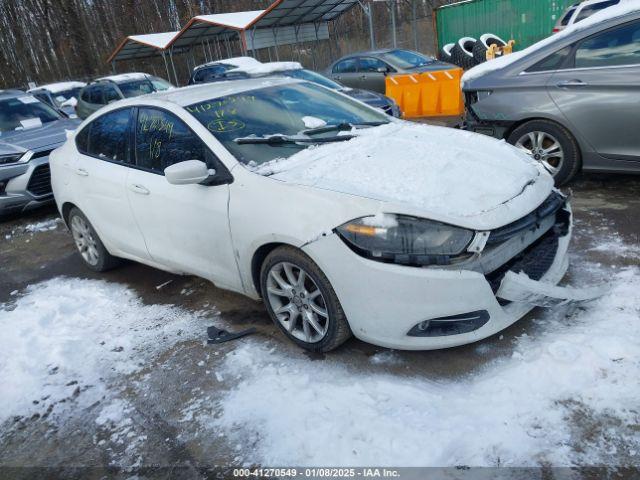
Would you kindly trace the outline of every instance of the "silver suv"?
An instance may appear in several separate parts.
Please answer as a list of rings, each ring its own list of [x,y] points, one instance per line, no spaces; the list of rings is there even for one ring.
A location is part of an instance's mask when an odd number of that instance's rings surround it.
[[[18,212],[45,204],[53,201],[48,160],[52,150],[62,145],[66,140],[66,130],[74,130],[80,122],[69,118],[34,97],[20,90],[0,90],[0,216],[10,213]]]
[[[640,12],[626,7],[623,1],[619,6],[606,9],[550,38],[542,41],[517,54],[490,61],[471,70],[462,78],[467,108],[467,125],[470,130],[506,139],[544,164],[559,185],[568,182],[580,169],[614,172],[640,172]]]

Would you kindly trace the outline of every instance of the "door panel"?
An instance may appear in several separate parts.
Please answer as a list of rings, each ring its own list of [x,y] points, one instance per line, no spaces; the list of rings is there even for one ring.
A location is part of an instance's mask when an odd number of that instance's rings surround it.
[[[340,82],[349,87],[354,88],[361,88],[359,83],[360,79],[357,70],[357,58],[349,58],[339,62],[335,65],[331,75],[333,79]]]
[[[239,279],[229,231],[228,214],[229,190],[227,185],[207,186],[198,184],[188,185],[172,185],[164,177],[164,168],[181,161],[200,160],[208,164],[211,168],[215,167],[211,152],[180,118],[169,112],[153,108],[139,108],[136,124],[136,142],[135,147],[136,169],[130,169],[126,181],[128,198],[152,259],[173,269],[207,278],[219,285],[236,287]]]
[[[379,69],[383,68],[387,69],[389,68],[387,64],[381,60],[371,57],[360,57],[358,64],[359,82],[360,88],[374,91],[385,94],[386,90],[385,73],[377,71]]]
[[[600,32],[581,41],[574,51],[571,68],[557,71],[553,76],[549,84],[550,95],[568,120],[587,142],[602,156],[616,159],[640,161],[640,137],[638,133],[640,102],[640,21],[634,21]]]
[[[147,250],[130,208],[125,189],[125,182],[129,165],[129,138],[131,109],[126,108],[110,112],[97,118],[84,128],[80,139],[76,143],[81,153],[72,166],[74,178],[77,186],[79,206],[97,230],[102,240],[120,251],[143,259],[148,258]]]

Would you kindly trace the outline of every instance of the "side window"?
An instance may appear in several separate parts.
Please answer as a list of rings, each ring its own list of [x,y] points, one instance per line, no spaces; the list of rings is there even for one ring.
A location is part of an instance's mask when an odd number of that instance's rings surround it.
[[[349,58],[351,59],[346,59],[340,62],[333,67],[333,73],[351,73],[357,71],[356,62],[356,58]]]
[[[90,88],[89,97],[89,103],[98,104],[104,104],[103,97],[103,91],[101,86],[97,85],[94,86]]]
[[[363,57],[359,59],[358,66],[358,70],[361,72],[378,72],[379,68],[380,69],[388,70],[388,67],[386,63],[378,59],[370,57]]]
[[[104,100],[107,104],[113,101],[116,101],[121,99],[121,98],[118,92],[114,86],[110,85],[103,87],[104,89]]]
[[[176,163],[188,160],[201,160],[213,169],[215,164],[213,155],[196,134],[192,132],[186,124],[172,113],[163,110],[151,108],[139,108],[136,126],[136,135],[135,150],[137,166],[163,175],[165,168]]]
[[[536,72],[551,71],[559,69],[563,65],[570,54],[572,50],[572,46],[568,46],[553,53],[542,60],[533,65],[526,70],[527,73]]]
[[[619,26],[592,36],[583,41],[578,47],[575,54],[575,68],[606,67],[640,64],[640,22],[636,21]]]
[[[88,141],[91,124],[89,124],[75,135],[75,141],[78,151],[84,154],[88,154]]]
[[[574,24],[590,16],[598,11],[609,7],[618,4],[621,0],[609,0],[583,7],[578,14],[574,22]]]
[[[131,108],[117,110],[104,114],[94,120],[79,133],[82,134],[90,128],[88,135],[88,141],[85,140],[86,154],[103,159],[118,162],[129,163],[129,148],[130,128]]]

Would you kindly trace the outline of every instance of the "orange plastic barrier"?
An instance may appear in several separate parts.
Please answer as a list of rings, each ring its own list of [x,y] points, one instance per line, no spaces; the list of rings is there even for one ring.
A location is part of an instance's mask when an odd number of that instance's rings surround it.
[[[394,99],[398,104],[405,118],[412,118],[436,116],[455,116],[464,114],[464,103],[461,88],[461,78],[463,69],[455,69],[413,74],[387,75],[386,80],[386,95]]]

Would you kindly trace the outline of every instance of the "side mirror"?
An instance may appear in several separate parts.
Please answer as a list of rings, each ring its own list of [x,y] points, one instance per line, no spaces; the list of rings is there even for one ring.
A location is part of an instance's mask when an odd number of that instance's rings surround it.
[[[165,168],[164,173],[167,181],[172,184],[177,185],[198,184],[203,182],[211,176],[215,175],[215,170],[208,169],[206,164],[199,160],[188,160],[186,161],[180,162]]]
[[[378,67],[376,71],[379,73],[383,73],[385,74],[389,72],[389,68],[387,67]]]

